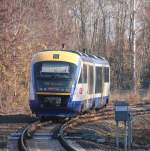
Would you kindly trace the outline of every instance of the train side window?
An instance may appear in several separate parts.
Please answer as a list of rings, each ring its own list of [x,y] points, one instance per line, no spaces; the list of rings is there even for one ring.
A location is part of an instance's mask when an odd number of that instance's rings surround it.
[[[87,83],[87,66],[84,64],[82,69],[81,70],[79,81],[79,83]]]
[[[83,83],[83,70],[81,69],[79,81],[79,83]]]
[[[92,94],[93,93],[94,79],[94,73],[93,66],[89,66],[89,83],[88,81],[89,85],[89,93]]]
[[[104,67],[104,82],[109,82],[109,67]]]
[[[96,67],[96,80],[95,89],[95,93],[101,93],[102,91],[102,67]]]

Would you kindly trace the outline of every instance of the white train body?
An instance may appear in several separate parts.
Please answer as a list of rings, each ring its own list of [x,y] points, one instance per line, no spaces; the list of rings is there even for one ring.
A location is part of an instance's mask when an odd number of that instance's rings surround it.
[[[109,102],[110,86],[110,67],[108,62],[106,59],[81,53],[78,51],[44,51],[37,53],[33,58],[32,65],[31,82],[30,95],[31,93],[30,103],[30,107],[33,113],[40,117],[47,116],[70,116],[75,115],[79,113],[93,109],[99,109],[105,105]],[[63,77],[65,82],[68,79],[67,86],[64,82],[64,85],[59,82],[61,80],[63,84]],[[44,81],[42,84],[42,80]]]

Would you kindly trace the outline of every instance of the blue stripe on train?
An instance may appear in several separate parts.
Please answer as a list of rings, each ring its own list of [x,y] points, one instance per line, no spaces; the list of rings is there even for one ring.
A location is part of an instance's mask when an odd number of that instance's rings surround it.
[[[53,109],[49,110],[49,108],[45,109],[47,108],[41,108],[40,105],[39,101],[31,100],[30,103],[30,107],[31,107],[33,112],[37,114],[39,116],[56,116],[54,115],[59,116],[67,115],[70,116],[76,114],[78,111],[78,113],[81,112],[82,107],[84,104],[85,110],[88,110],[93,107],[94,108],[100,109],[99,108],[107,103],[108,103],[109,97],[110,96],[106,96],[104,97],[103,98],[103,102],[102,99],[100,97],[88,100],[88,101],[83,100],[77,101],[71,101],[71,98],[69,101],[67,106],[66,111],[60,110],[57,111],[57,109]]]
[[[75,101],[71,101],[71,99],[68,103],[68,108],[73,111],[77,112],[81,112],[82,106],[85,106],[86,111],[87,110],[91,108],[99,108],[108,103],[109,99],[109,96],[104,96],[103,99],[101,97],[90,99],[86,101],[86,100]]]
[[[81,110],[81,106],[82,108],[83,101],[69,101],[68,104],[68,109],[76,112],[80,112]]]

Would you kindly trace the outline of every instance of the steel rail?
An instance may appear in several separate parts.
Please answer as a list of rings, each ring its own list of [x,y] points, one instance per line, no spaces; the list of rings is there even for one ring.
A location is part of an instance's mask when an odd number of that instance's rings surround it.
[[[84,124],[86,123],[95,121],[100,120],[106,120],[110,119],[109,120],[114,118],[114,112],[113,108],[108,108],[110,109],[105,109],[100,111],[96,113],[92,113],[89,115],[90,114],[82,115],[81,115],[77,117],[72,119],[63,125],[61,127],[59,131],[58,136],[60,142],[64,148],[68,151],[78,151],[78,150],[74,148],[66,142],[65,137],[64,139],[64,134],[67,129],[70,128],[71,128],[80,124]],[[131,111],[133,112],[132,114],[133,116],[145,114],[150,114],[150,110],[144,109],[146,110],[141,109],[143,110]]]
[[[83,124],[90,122],[93,122],[99,120],[109,120],[114,118],[114,111],[113,107],[109,108],[103,108],[99,111],[97,112],[87,113],[84,115],[80,115],[66,122],[62,125],[61,126],[56,135],[56,137],[62,146],[68,151],[78,151],[73,146],[68,143],[64,137],[65,131],[68,129],[78,125]],[[40,125],[40,127],[45,125],[47,123],[40,123],[40,121],[38,121],[36,122],[31,124],[26,127],[23,131],[21,137],[20,135],[19,143],[19,147],[20,151],[28,151],[26,144],[26,138],[29,137]],[[142,110],[132,111],[132,115],[134,116],[136,115],[149,114],[149,110],[145,109],[140,109]],[[133,105],[130,106],[133,107]],[[143,105],[142,103],[141,106]]]
[[[68,151],[79,151],[73,147],[69,144],[67,142],[64,137],[64,133],[66,129],[67,130],[69,128],[76,126],[80,124],[82,124],[93,121],[96,121],[100,119],[107,119],[108,116],[112,118],[111,114],[113,113],[108,114],[108,113],[104,116],[103,110],[101,111],[96,113],[92,113],[89,115],[90,114],[81,115],[72,119],[61,126],[61,127],[58,134],[58,138],[63,147]],[[110,111],[112,111],[111,109]],[[101,115],[103,116],[100,116]]]
[[[49,121],[41,123],[40,121],[35,121],[37,122],[32,123],[25,128],[21,134],[21,135],[18,141],[18,146],[20,151],[28,151],[26,143],[26,139],[32,136],[33,133],[38,129],[48,124],[49,124],[53,122]],[[55,131],[55,128],[54,129]]]
[[[34,125],[36,125],[40,123],[40,121],[35,121],[37,122],[32,123],[25,128],[21,134],[21,135],[18,141],[18,146],[20,151],[28,151],[26,144],[26,137],[30,137],[28,135],[30,134],[28,133],[30,128]]]

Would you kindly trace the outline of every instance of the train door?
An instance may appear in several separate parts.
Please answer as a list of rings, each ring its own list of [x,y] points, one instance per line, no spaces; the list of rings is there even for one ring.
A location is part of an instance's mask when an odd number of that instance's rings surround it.
[[[92,108],[94,99],[94,75],[95,77],[94,70],[94,66],[93,65],[89,65],[88,68],[88,109]]]
[[[82,101],[82,105],[81,110],[83,111],[87,109],[87,87],[88,89],[87,84],[87,65],[86,64],[82,64],[81,67],[81,69],[79,79],[77,86],[76,96],[78,97],[78,100]]]
[[[110,71],[109,66],[105,66],[104,68],[103,66],[103,82],[102,97],[102,104],[104,105],[108,103],[109,95],[109,93],[110,89],[109,91],[110,85]]]
[[[96,100],[95,105],[95,109],[101,108],[100,107],[102,104],[102,97],[103,83],[103,70],[102,66],[96,66],[95,70],[96,74],[95,82],[96,80],[95,87],[95,96]]]

